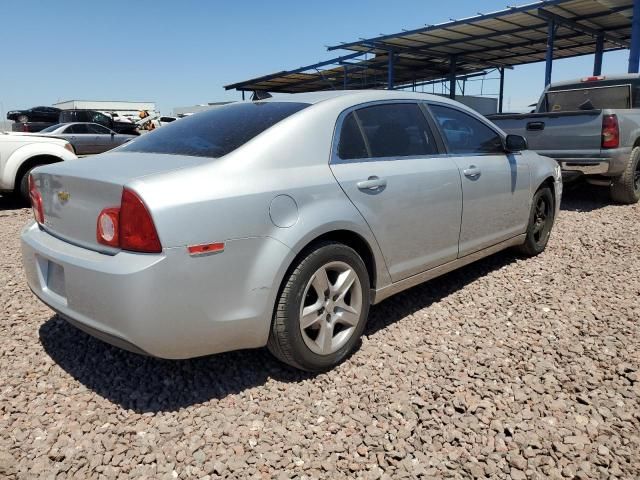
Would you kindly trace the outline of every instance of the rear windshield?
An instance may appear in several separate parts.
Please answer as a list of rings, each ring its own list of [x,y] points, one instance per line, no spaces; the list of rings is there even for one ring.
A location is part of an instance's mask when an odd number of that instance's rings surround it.
[[[309,106],[305,103],[281,102],[254,102],[252,103],[238,103],[222,106],[190,116],[162,127],[151,133],[143,135],[119,149],[119,151],[172,154],[218,158],[230,153],[261,133],[291,115]]]
[[[546,111],[551,112],[559,112],[600,109],[626,109],[630,108],[631,102],[631,90],[630,85],[621,85],[617,86],[610,86],[590,88],[565,89],[556,91],[551,91],[546,94]]]
[[[65,124],[55,124],[53,125],[48,127],[40,131],[41,133],[45,133],[52,132],[63,126]]]

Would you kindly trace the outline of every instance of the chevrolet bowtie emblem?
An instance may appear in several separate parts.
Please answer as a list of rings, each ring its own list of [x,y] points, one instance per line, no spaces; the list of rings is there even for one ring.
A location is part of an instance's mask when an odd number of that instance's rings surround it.
[[[59,191],[57,194],[57,196],[59,200],[61,203],[65,203],[69,200],[70,196],[70,193],[65,191]]]

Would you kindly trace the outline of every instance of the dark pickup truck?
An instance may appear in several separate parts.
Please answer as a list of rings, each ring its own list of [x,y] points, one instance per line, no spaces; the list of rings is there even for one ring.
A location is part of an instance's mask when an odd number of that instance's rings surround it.
[[[640,75],[635,74],[610,77],[600,76],[553,84],[545,89],[533,114],[498,114],[487,117],[507,133],[525,136],[531,149],[542,155],[554,158],[561,166],[565,182],[584,176],[589,183],[610,187],[611,199],[621,203],[637,203],[640,199]]]

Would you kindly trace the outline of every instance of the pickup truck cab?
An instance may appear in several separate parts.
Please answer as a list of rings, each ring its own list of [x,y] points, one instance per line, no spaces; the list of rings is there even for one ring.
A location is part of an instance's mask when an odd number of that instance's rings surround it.
[[[531,149],[542,155],[554,158],[561,166],[565,182],[584,176],[592,184],[609,186],[612,199],[621,203],[637,203],[640,199],[640,74],[613,76],[597,76],[552,84],[545,89],[539,100],[535,111],[528,114],[498,114],[487,117],[507,133],[525,136]]]
[[[0,132],[0,194],[17,194],[25,201],[29,199],[28,176],[29,172],[37,166],[75,159],[77,158],[70,143],[62,139],[33,135],[24,135]]]

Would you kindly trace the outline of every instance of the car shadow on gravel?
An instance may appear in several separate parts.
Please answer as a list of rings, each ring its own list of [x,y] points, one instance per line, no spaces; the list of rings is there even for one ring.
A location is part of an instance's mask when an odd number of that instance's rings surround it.
[[[20,201],[14,197],[10,195],[0,195],[0,212],[4,211],[15,210],[26,208],[27,206]]]
[[[134,354],[109,345],[86,334],[55,315],[42,325],[39,331],[40,340],[46,352],[60,367],[85,386],[105,398],[125,408],[140,412],[173,411],[214,399],[220,399],[266,383],[270,379],[285,382],[298,382],[315,377],[313,374],[298,371],[279,362],[265,349],[245,350],[180,361],[163,360]],[[399,294],[372,308],[364,335],[368,336],[444,298],[490,272],[508,265],[518,258],[513,252],[507,250]]]
[[[578,180],[573,182],[564,184],[564,188],[561,206],[561,210],[579,212],[589,212],[611,205],[619,205],[612,201],[609,195],[609,189],[605,187],[591,185],[582,180]]]

